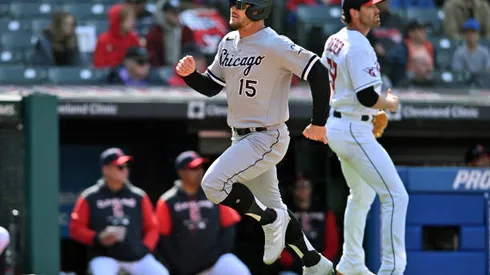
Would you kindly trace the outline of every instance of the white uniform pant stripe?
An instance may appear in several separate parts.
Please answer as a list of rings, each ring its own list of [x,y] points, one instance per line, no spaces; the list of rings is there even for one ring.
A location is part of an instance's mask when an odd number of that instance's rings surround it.
[[[246,171],[254,166],[259,162],[265,158],[267,154],[271,153],[273,150],[274,144],[275,146],[278,142],[279,144],[280,137],[280,133],[276,128],[277,136],[275,140],[270,146],[268,150],[263,153],[261,157],[251,164],[243,169],[237,172],[228,178],[226,180],[223,184],[222,192],[223,190],[228,196],[229,192],[226,189],[227,184],[234,184],[233,179],[238,176],[242,173],[246,172]]]
[[[202,181],[202,187],[208,199],[215,203],[220,203],[227,197],[234,183],[239,182],[247,186],[258,200],[267,207],[286,208],[282,201],[278,185],[278,181],[276,171],[276,166],[283,158],[287,151],[289,144],[289,133],[285,124],[283,124],[276,129],[262,132],[255,132],[245,136],[234,136],[233,144],[215,160],[207,170]]]
[[[364,154],[368,160],[379,176],[379,177],[383,183],[386,188],[386,192],[387,191],[392,202],[391,216],[390,221],[390,226],[389,224],[390,230],[390,237],[392,250],[393,262],[393,269],[391,273],[389,274],[391,275],[395,272],[396,262],[395,249],[393,237],[393,219],[395,211],[395,202],[393,198],[393,196],[390,190],[383,177],[374,163],[362,146],[357,140],[352,131],[352,123],[350,123],[349,130],[352,137]]]
[[[381,267],[376,274],[381,275],[402,275],[406,265],[405,236],[405,229],[406,213],[408,205],[408,195],[395,167],[390,157],[386,151],[377,141],[372,133],[373,126],[370,122],[354,121],[349,119],[330,117],[327,123],[327,138],[331,149],[336,153],[339,158],[344,176],[350,189],[350,194],[348,198],[344,221],[344,237],[343,254],[337,269],[344,274],[364,274],[367,270],[365,264],[364,251],[362,246],[367,215],[377,193],[381,203],[382,225],[382,254]]]

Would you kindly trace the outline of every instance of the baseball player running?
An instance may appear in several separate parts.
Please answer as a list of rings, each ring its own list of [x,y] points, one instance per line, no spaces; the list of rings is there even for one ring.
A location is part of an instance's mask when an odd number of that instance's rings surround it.
[[[202,186],[208,199],[214,203],[229,206],[241,214],[251,216],[261,224],[265,235],[264,263],[271,264],[277,260],[287,243],[302,260],[304,267],[304,274],[330,274],[333,270],[332,263],[315,251],[301,230],[300,224],[282,201],[278,186],[276,164],[284,158],[290,141],[289,133],[285,122],[289,119],[288,106],[288,97],[292,73],[309,82],[313,99],[313,119],[303,132],[307,138],[326,143],[325,128],[329,96],[328,81],[328,73],[315,54],[297,45],[286,37],[278,35],[275,31],[263,24],[270,11],[273,0],[230,0],[230,26],[236,30],[227,34],[221,41],[214,61],[203,74],[196,70],[193,56],[186,56],[177,63],[176,71],[189,86],[198,92],[209,97],[216,96],[224,87],[227,95],[228,109],[227,121],[232,130],[232,144],[209,168],[203,177]]]
[[[345,215],[343,254],[337,268],[338,274],[349,275],[358,275],[371,274],[366,267],[362,245],[367,214],[376,194],[379,195],[382,207],[382,263],[378,275],[393,275],[402,274],[406,267],[405,237],[405,224],[408,201],[408,195],[393,163],[387,152],[377,141],[373,133],[373,116],[381,109],[396,111],[398,107],[398,99],[389,89],[386,96],[381,94],[381,85],[380,70],[376,55],[366,36],[370,29],[380,25],[379,9],[375,5],[383,0],[344,0],[342,4],[342,20],[347,26],[327,39],[322,57],[322,61],[329,70],[332,97],[330,101],[332,115],[327,120],[327,137],[330,147],[337,155],[340,161],[343,174],[350,189]]]

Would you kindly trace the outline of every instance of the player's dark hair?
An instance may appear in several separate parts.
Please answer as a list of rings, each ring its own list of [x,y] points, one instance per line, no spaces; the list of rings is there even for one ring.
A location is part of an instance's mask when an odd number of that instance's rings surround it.
[[[341,17],[341,22],[345,25],[347,25],[351,23],[352,19],[350,13],[351,12],[347,12],[343,11]]]

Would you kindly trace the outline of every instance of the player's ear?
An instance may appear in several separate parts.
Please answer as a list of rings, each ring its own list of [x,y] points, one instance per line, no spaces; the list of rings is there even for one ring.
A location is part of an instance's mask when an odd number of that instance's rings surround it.
[[[351,18],[358,18],[359,15],[359,11],[355,9],[350,9],[349,11]]]

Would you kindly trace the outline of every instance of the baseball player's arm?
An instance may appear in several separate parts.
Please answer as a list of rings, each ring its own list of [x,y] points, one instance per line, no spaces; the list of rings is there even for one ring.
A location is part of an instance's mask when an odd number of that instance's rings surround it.
[[[312,125],[324,126],[326,123],[328,115],[328,107],[330,95],[330,86],[328,81],[329,77],[327,69],[322,65],[320,61],[316,60],[308,76],[308,80],[312,95],[313,107],[312,113],[313,113],[311,121]]]
[[[146,194],[142,200],[142,206],[141,206],[143,221],[143,244],[150,250],[148,251],[153,251],[158,241],[159,237],[158,223],[156,218],[154,214],[154,210],[151,202],[148,196]]]
[[[220,231],[220,239],[219,244],[222,249],[222,254],[228,253],[232,251],[234,243],[236,232],[234,225],[240,221],[241,219],[240,215],[233,209],[223,205],[219,205],[219,213],[221,230]]]
[[[276,55],[275,58],[281,62],[283,68],[288,70],[302,79],[308,81],[311,89],[313,104],[313,112],[311,121],[312,125],[325,126],[328,114],[327,110],[330,96],[330,87],[328,79],[328,73],[325,67],[321,64],[320,59],[317,55],[310,51],[309,51],[294,43],[288,37],[281,37],[279,43],[275,44],[272,52]]]
[[[324,242],[325,240],[324,249],[322,253],[325,257],[329,259],[333,259],[336,257],[339,250],[339,234],[335,217],[334,213],[328,210],[326,213],[325,219]]]
[[[157,203],[156,212],[156,214],[158,221],[159,230],[160,234],[167,237],[170,236],[172,228],[172,223],[171,214],[167,204],[165,200],[161,199],[159,199]]]
[[[173,269],[177,268],[176,266],[179,261],[180,254],[177,250],[173,249],[173,241],[171,237],[172,227],[172,219],[170,210],[165,200],[159,199],[157,203],[156,210],[156,214],[158,221],[159,227],[159,231],[161,235],[160,251],[169,265],[168,268]]]
[[[93,230],[88,227],[90,215],[90,211],[88,203],[84,197],[79,197],[71,214],[71,219],[70,223],[69,228],[70,237],[74,240],[83,244],[88,245],[93,245],[94,243],[98,243],[97,233]]]
[[[380,109],[393,109],[395,103],[387,97],[386,98],[381,96],[380,97],[374,88],[382,84],[380,76],[379,67],[377,64],[377,60],[373,59],[371,53],[363,48],[355,50],[346,56],[349,76],[358,100],[360,104],[369,108]]]
[[[208,71],[204,74],[200,73],[196,70],[194,72],[187,76],[183,78],[187,85],[196,91],[208,97],[212,97],[220,93],[224,85],[219,84],[209,76],[213,74]]]

